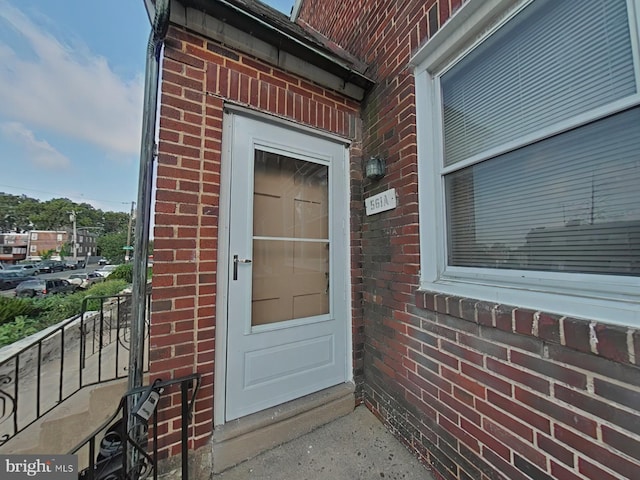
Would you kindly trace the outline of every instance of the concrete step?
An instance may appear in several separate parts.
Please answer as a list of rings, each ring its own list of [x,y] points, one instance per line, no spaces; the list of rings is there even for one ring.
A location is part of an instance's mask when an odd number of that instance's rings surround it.
[[[355,406],[354,385],[350,383],[345,383],[257,413],[230,422],[224,425],[216,427],[213,436],[213,472],[219,473],[259,454],[307,433],[323,425],[352,412]]]
[[[84,388],[63,402],[28,428],[21,432],[0,448],[0,454],[66,454],[81,441],[88,436],[112,415],[117,409],[121,396],[126,392],[127,384],[127,379],[120,379],[95,386]]]
[[[118,406],[122,395],[126,392],[127,380],[125,379],[98,386],[90,391],[88,406],[73,413],[43,422],[40,433],[40,446],[46,448],[52,444],[60,452],[46,452],[50,453],[66,453],[89,435],[112,415]]]

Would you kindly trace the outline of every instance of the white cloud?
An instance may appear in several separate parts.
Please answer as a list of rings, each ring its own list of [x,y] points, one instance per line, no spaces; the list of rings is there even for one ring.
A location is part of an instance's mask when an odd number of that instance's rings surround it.
[[[45,141],[36,139],[34,133],[18,122],[5,122],[0,125],[0,130],[5,137],[25,149],[31,162],[37,167],[54,170],[66,169],[70,167],[71,163],[69,159]]]
[[[72,48],[41,27],[37,25],[21,11],[4,1],[0,0],[0,29],[9,25],[31,49],[29,58],[23,58],[7,45],[0,44],[0,114],[27,124],[46,128],[65,135],[91,143],[115,155],[139,153],[142,110],[143,80],[141,76],[131,80],[124,80],[113,71],[105,58],[90,53],[86,47]]]

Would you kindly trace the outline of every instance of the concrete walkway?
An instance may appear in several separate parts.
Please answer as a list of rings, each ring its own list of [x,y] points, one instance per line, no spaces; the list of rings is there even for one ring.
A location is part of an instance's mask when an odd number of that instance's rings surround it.
[[[359,406],[351,413],[299,438],[260,455],[213,477],[214,480],[376,480],[384,479],[399,480],[434,480],[429,471],[402,445],[393,436],[365,406]]]

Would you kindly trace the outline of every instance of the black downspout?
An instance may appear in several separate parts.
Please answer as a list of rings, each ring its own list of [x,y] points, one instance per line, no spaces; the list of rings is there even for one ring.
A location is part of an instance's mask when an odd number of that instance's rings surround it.
[[[135,229],[132,298],[132,314],[129,357],[128,390],[142,386],[144,370],[144,341],[145,333],[148,253],[153,179],[153,166],[155,155],[155,134],[158,88],[159,82],[159,66],[161,49],[169,27],[170,7],[170,0],[156,0],[156,12],[148,42],[145,75],[143,115],[136,222]],[[127,407],[127,434],[139,444],[147,436],[147,427],[134,413],[134,407],[141,395],[131,395]],[[127,441],[127,451],[124,457],[126,464],[127,478],[137,478],[142,470],[141,464],[144,460],[135,448]]]
[[[129,363],[128,389],[142,386],[144,367],[144,336],[145,332],[148,248],[152,194],[153,171],[157,101],[159,78],[159,62],[162,45],[169,26],[169,0],[157,0],[156,5],[156,12],[148,43],[145,76],[144,99],[138,194],[138,205],[135,229],[132,300],[134,312],[131,328],[131,338]]]

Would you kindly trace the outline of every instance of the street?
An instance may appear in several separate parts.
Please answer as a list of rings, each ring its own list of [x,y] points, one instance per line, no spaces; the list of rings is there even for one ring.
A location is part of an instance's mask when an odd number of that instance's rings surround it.
[[[32,278],[39,278],[48,279],[53,278],[68,279],[70,275],[74,273],[85,272],[91,272],[99,268],[99,265],[95,264],[91,264],[85,268],[73,270],[66,270],[61,272],[49,273],[42,273],[37,276]],[[0,291],[0,296],[9,297],[13,297],[15,294],[15,289],[6,290]]]

